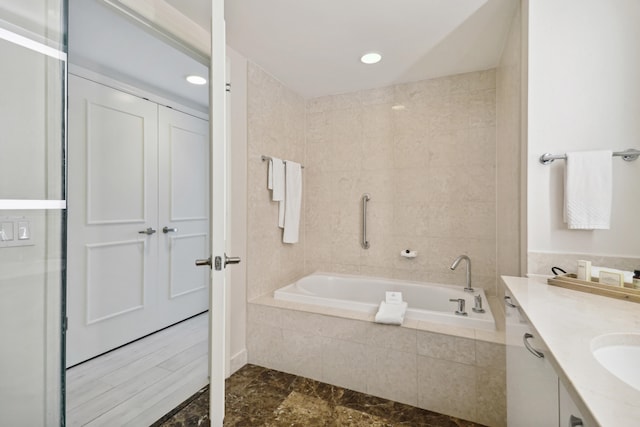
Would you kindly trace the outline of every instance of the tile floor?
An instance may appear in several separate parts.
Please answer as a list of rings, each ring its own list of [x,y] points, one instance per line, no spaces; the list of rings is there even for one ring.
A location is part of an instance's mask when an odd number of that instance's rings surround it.
[[[381,426],[442,427],[483,427],[478,424],[379,398],[289,374],[252,365],[246,365],[226,381],[226,405],[225,426],[269,427],[292,426],[329,426],[333,427],[346,426]],[[153,427],[209,426],[208,413],[208,389],[205,387],[155,423]]]

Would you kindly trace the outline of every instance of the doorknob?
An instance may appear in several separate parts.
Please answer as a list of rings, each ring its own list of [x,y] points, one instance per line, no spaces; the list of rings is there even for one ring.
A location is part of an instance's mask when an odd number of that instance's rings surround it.
[[[195,261],[195,265],[198,266],[210,266],[211,268],[212,262],[212,258],[210,257],[207,259],[198,259]]]
[[[240,257],[227,257],[226,252],[224,255],[225,262],[224,260],[224,265],[226,268],[226,265],[231,264],[239,264],[241,261]]]
[[[164,234],[171,232],[176,232],[179,230],[176,228],[170,228],[166,226],[164,226],[162,230]]]
[[[215,270],[218,271],[222,270],[222,268],[229,264],[237,264],[241,262],[241,259],[238,257],[228,257],[224,253],[224,266],[223,264],[222,257],[218,256],[215,257]],[[208,266],[212,267],[212,258],[210,257],[207,259],[198,259],[194,262],[196,266]]]
[[[140,231],[137,233],[142,234],[151,235],[157,232],[156,231],[156,230],[150,227],[145,230]]]

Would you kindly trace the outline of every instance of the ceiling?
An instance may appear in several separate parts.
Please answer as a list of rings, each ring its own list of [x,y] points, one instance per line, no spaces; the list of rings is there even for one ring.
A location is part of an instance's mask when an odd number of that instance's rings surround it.
[[[514,0],[336,0],[311,1],[289,0],[232,0],[225,3],[227,44],[260,66],[290,88],[307,98],[353,91],[495,67],[498,63],[510,24],[518,3]],[[165,0],[205,29],[210,29],[210,0]],[[383,54],[383,60],[375,65],[365,65],[359,62],[360,56],[369,50]]]
[[[208,111],[208,86],[195,86],[186,82],[185,76],[195,74],[208,77],[208,67],[180,50],[169,45],[158,38],[158,34],[123,16],[99,0],[69,0],[69,63],[113,78],[124,83],[202,111]]]
[[[284,0],[231,0],[224,3],[228,45],[264,69],[287,86],[307,98],[372,88],[495,67],[498,63],[510,24],[518,2],[514,0],[332,0],[315,1]],[[101,3],[101,0],[72,0],[70,16],[70,61],[75,47],[78,57],[88,57],[95,62],[114,63],[125,62],[124,67],[139,68],[149,61],[152,74],[172,74],[153,84],[164,85],[185,71],[175,53],[171,60],[153,58],[152,50],[140,47],[145,53],[141,59],[140,49],[126,55],[139,36],[114,30],[116,23],[100,18],[74,23],[74,9],[97,13],[97,5],[80,7],[79,3]],[[164,3],[179,11],[197,25],[209,31],[211,0],[152,0]],[[382,62],[374,65],[363,65],[358,58],[368,50],[383,54]],[[73,27],[83,37],[74,43]],[[141,42],[149,43],[150,32],[137,30],[147,35]],[[94,33],[104,31],[104,36],[96,42]],[[197,103],[206,103],[206,95],[200,94]]]

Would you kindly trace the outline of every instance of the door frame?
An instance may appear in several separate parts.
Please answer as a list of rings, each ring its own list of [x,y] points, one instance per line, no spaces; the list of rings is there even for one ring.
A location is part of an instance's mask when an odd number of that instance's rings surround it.
[[[227,147],[226,128],[226,45],[224,11],[224,0],[212,0],[211,35],[211,50],[209,70],[210,105],[209,120],[210,125],[211,155],[210,169],[211,173],[211,223],[210,237],[212,258],[220,257],[224,264],[227,235],[226,230]],[[225,381],[227,362],[227,344],[226,335],[227,309],[226,305],[228,292],[224,265],[218,270],[214,265],[211,271],[211,281],[209,315],[210,346],[209,351],[210,385],[209,391],[210,395],[209,416],[212,427],[222,427],[225,413]]]

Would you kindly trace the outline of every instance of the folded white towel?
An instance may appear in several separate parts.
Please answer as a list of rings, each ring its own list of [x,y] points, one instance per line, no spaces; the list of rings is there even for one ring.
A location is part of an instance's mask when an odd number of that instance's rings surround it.
[[[285,209],[284,222],[283,243],[297,243],[299,238],[299,229],[301,213],[302,193],[302,181],[301,164],[287,160],[285,167],[286,167],[285,178]]]
[[[612,197],[612,151],[608,150],[596,151],[568,152],[565,171],[565,221],[570,229],[610,229],[610,224]]]
[[[272,190],[272,201],[279,201],[278,221],[278,225],[280,228],[284,228],[285,201],[285,164],[283,160],[274,157],[269,160],[268,173],[268,189]]]
[[[283,201],[285,197],[285,164],[281,159],[277,158],[271,158],[269,165],[269,187],[272,191],[272,201]]]
[[[407,302],[395,303],[387,303],[383,301],[380,305],[379,309],[375,316],[375,322],[379,323],[395,325],[402,325],[404,318],[405,313],[408,306]]]

